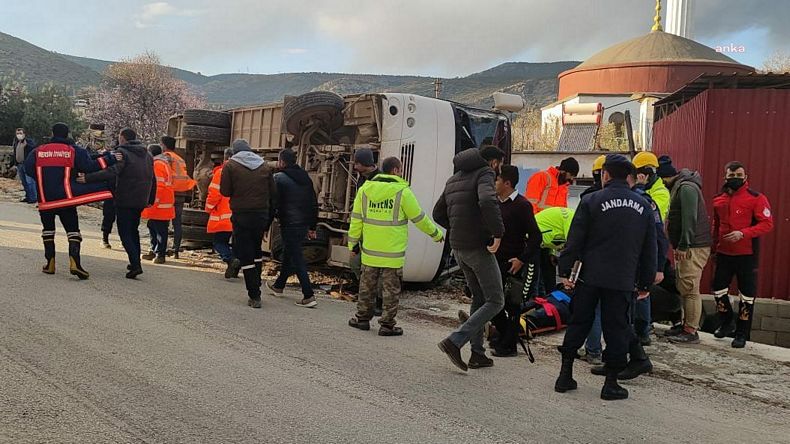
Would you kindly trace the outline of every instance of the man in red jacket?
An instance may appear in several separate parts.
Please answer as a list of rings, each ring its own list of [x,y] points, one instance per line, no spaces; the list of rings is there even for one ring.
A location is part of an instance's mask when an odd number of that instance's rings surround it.
[[[714,215],[713,228],[714,242],[713,247],[716,254],[713,284],[714,293],[721,324],[714,334],[718,338],[723,338],[735,332],[732,348],[743,348],[749,336],[756,292],[756,272],[758,260],[758,238],[770,232],[773,227],[773,223],[770,205],[766,196],[749,188],[745,168],[740,162],[734,161],[725,165],[725,183],[722,193],[713,199]],[[728,293],[733,276],[737,277],[740,300],[738,318],[734,327],[732,324],[733,312]]]

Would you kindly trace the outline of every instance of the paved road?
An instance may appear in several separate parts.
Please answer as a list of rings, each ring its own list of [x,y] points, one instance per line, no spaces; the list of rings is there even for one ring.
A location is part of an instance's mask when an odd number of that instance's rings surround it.
[[[470,443],[493,442],[757,442],[786,442],[790,432],[787,410],[715,391],[646,377],[629,384],[631,400],[605,403],[598,398],[601,380],[588,374],[579,374],[580,390],[563,396],[552,391],[559,356],[543,351],[534,366],[523,360],[497,360],[495,368],[459,373],[437,349],[436,344],[447,332],[445,327],[407,319],[401,323],[407,333],[402,338],[380,338],[373,332],[354,331],[345,325],[353,306],[324,298],[316,311],[294,307],[294,292],[281,299],[266,297],[263,310],[248,309],[240,282],[226,282],[217,274],[169,266],[148,266],[138,282],[123,279],[123,253],[98,249],[98,233],[86,230],[85,266],[93,275],[89,281],[79,282],[66,273],[65,237],[59,233],[58,275],[41,275],[40,229],[34,209],[20,204],[0,203],[0,280],[0,442],[268,442],[335,442]]]

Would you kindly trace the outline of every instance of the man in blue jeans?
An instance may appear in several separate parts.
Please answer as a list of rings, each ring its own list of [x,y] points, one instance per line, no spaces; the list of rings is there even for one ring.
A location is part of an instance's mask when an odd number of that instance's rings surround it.
[[[24,164],[27,157],[37,146],[31,137],[27,137],[23,128],[16,128],[16,136],[13,143],[13,149],[12,166],[17,166],[17,174],[23,187],[26,196],[20,202],[32,204],[36,203],[38,199],[35,181],[32,177],[36,174],[32,171],[27,174]]]
[[[314,308],[317,304],[307,270],[302,248],[305,238],[315,239],[318,210],[317,201],[313,184],[307,172],[296,163],[297,157],[295,152],[290,149],[284,149],[279,153],[278,166],[279,172],[274,175],[278,195],[283,197],[278,202],[276,212],[280,222],[280,228],[283,250],[283,259],[279,275],[273,284],[267,282],[267,286],[274,294],[282,294],[287,280],[292,274],[296,274],[299,280],[303,297],[301,301],[297,301],[296,305],[308,308]]]

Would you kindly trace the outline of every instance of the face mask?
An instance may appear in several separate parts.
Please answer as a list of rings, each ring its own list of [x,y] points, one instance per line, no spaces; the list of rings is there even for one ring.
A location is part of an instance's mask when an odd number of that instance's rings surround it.
[[[729,178],[725,180],[725,186],[730,189],[734,191],[738,190],[738,189],[744,185],[745,179],[743,178]]]
[[[25,137],[24,134],[17,134],[16,136],[17,140],[21,141],[24,140]]]

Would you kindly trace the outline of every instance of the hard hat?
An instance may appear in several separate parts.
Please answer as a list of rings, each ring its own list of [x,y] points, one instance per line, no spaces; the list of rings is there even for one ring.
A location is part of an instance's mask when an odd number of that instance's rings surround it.
[[[594,162],[593,161],[592,171],[599,171],[601,170],[606,159],[606,155],[600,155],[600,156],[596,158]]]
[[[658,168],[659,164],[656,155],[651,152],[644,151],[638,153],[633,157],[632,162],[637,169],[640,168],[650,166],[648,167]]]

